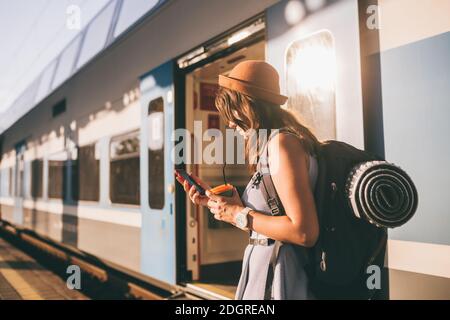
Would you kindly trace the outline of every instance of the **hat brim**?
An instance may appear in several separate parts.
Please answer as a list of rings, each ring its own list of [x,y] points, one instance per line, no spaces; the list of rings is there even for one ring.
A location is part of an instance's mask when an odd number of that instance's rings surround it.
[[[285,104],[288,98],[275,92],[267,90],[263,88],[255,86],[248,82],[223,75],[219,75],[219,85],[225,88],[237,91],[248,95],[255,98],[259,99],[279,105]]]

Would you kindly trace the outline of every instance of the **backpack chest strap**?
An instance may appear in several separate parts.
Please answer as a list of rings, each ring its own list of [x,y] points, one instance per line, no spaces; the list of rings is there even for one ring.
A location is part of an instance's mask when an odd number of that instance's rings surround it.
[[[269,208],[271,213],[273,216],[278,215],[284,214],[284,209],[280,200],[277,193],[271,177],[270,173],[264,174],[258,171],[258,173],[256,173],[260,175],[260,184],[261,182],[260,190]]]

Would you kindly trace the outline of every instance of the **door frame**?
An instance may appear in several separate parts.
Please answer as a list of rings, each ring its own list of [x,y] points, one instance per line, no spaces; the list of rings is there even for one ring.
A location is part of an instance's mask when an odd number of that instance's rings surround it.
[[[194,70],[214,61],[229,55],[243,48],[254,44],[261,41],[266,41],[265,11],[258,14],[196,47],[182,54],[174,59],[174,72],[175,110],[175,129],[185,128],[186,116],[186,76]],[[177,281],[183,283],[188,282],[192,280],[192,274],[187,267],[187,243],[186,194],[181,184],[176,183],[175,192],[175,205],[176,211],[185,213],[176,215],[176,241],[177,271]],[[264,23],[264,29],[209,56],[193,64],[183,68],[178,62],[182,59],[198,49],[200,47],[208,48],[214,44],[247,27],[259,19],[263,19]],[[176,167],[184,170],[187,167],[183,164]]]
[[[171,153],[173,149],[171,135],[174,128],[174,121],[175,113],[174,108],[173,61],[170,60],[154,68],[140,77],[141,98],[140,157],[141,213],[142,217],[141,232],[141,272],[160,281],[174,285],[177,281],[176,267],[178,260],[176,253],[175,213],[174,188],[170,185],[174,185],[173,164],[171,160]],[[163,102],[163,130],[161,135],[163,139],[163,170],[164,174],[163,185],[164,202],[161,208],[151,208],[149,200],[149,162],[148,141],[149,131],[148,120],[149,116],[148,109],[151,102],[161,98]]]

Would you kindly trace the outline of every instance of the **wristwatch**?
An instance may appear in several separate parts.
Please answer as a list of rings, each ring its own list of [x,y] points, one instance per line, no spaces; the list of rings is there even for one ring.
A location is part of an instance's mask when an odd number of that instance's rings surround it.
[[[248,229],[248,217],[247,217],[249,213],[252,209],[248,207],[247,207],[243,209],[236,215],[236,226],[241,229],[247,231]]]

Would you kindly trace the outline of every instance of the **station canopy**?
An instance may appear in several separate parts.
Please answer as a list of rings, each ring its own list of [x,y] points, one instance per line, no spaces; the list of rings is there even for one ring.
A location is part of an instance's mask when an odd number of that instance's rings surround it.
[[[110,0],[89,23],[62,51],[56,58],[49,63],[39,75],[0,117],[0,134],[15,123],[19,119],[49,95],[74,74],[96,56],[107,48],[122,35],[143,19],[153,14],[166,0]]]

